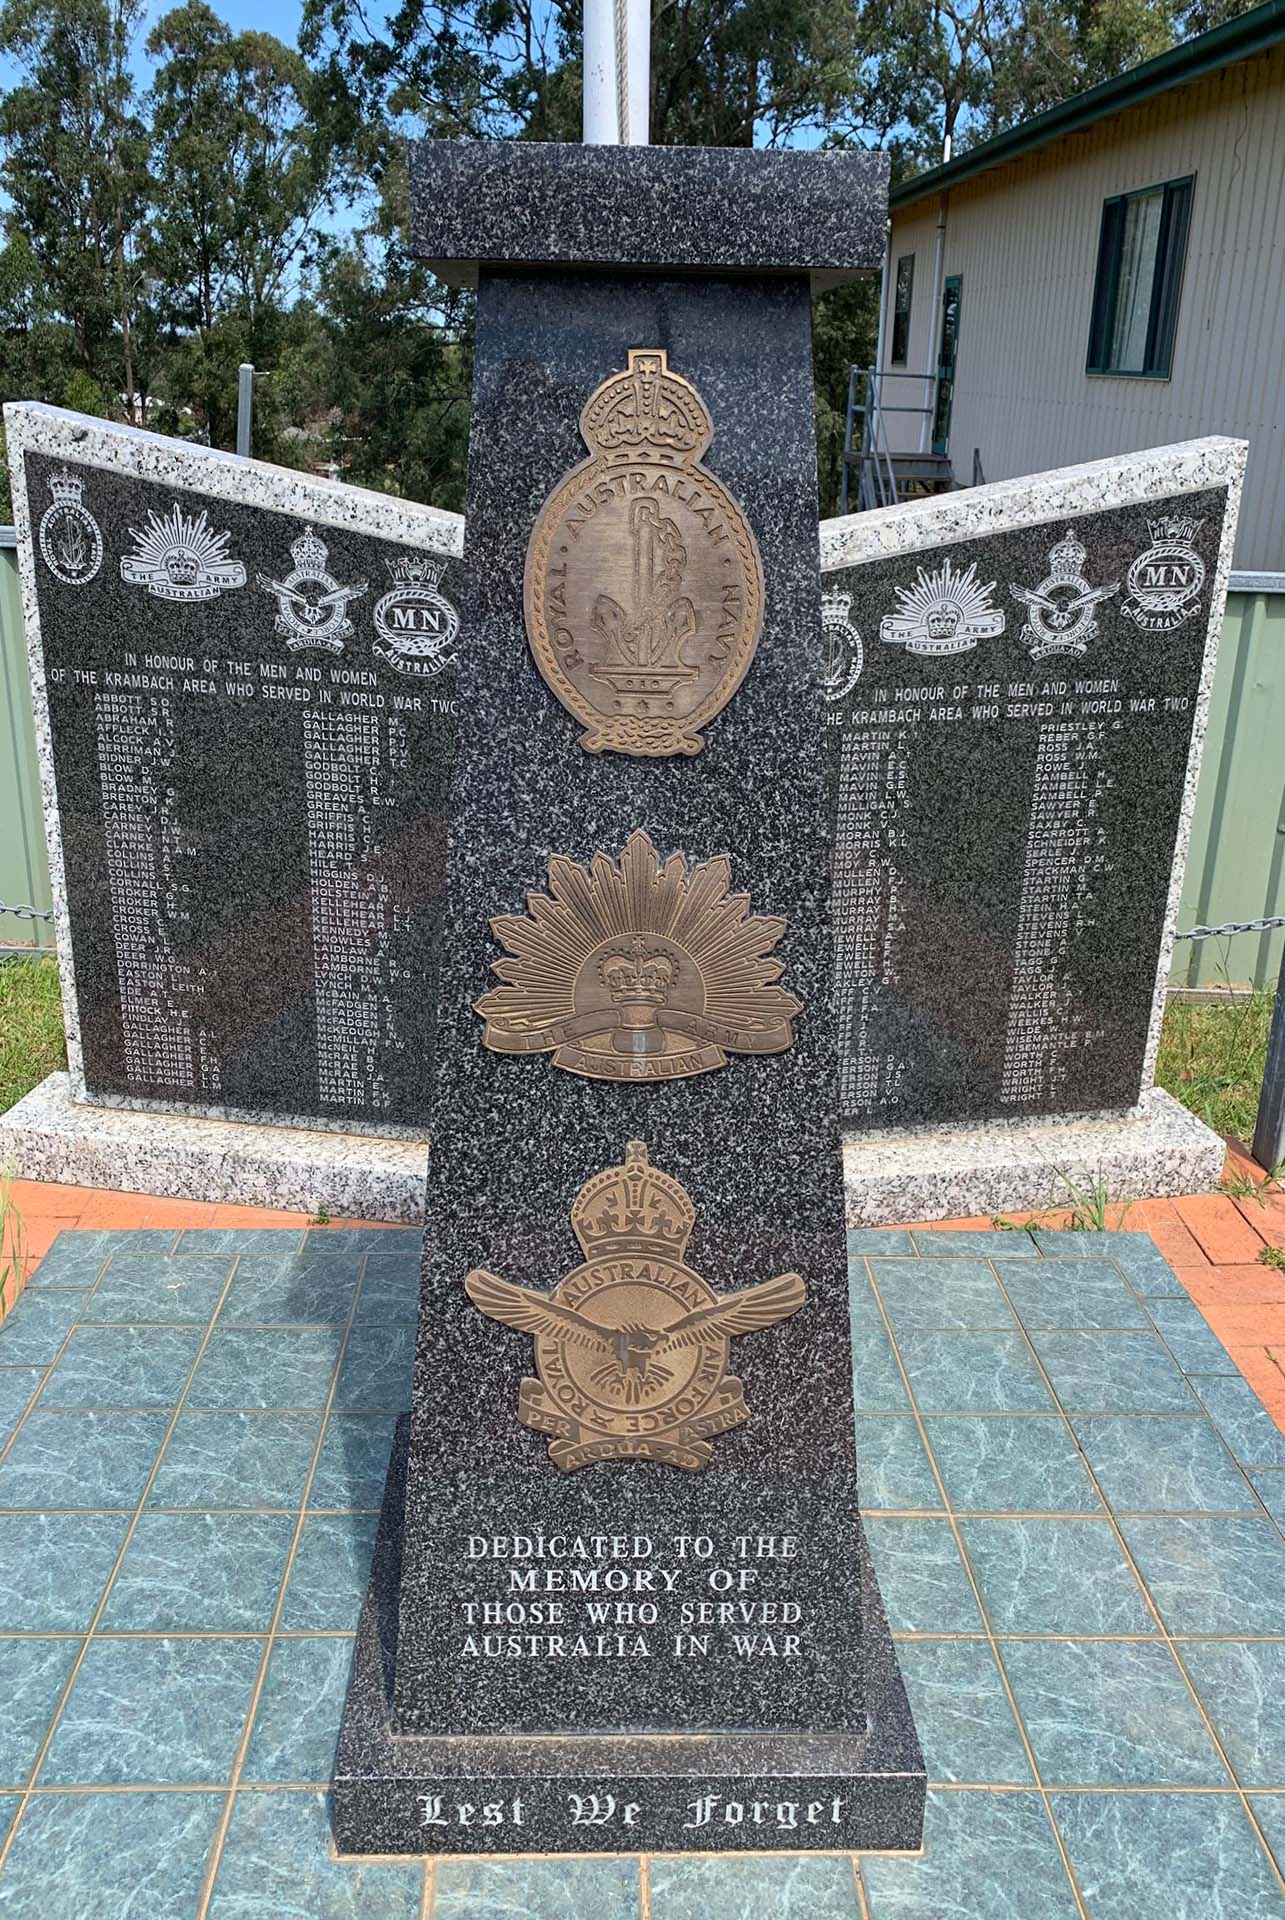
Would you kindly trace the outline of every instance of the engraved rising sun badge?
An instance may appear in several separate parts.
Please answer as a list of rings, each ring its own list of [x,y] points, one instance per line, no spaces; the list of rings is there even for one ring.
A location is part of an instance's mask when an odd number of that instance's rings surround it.
[[[523,1424],[550,1437],[550,1459],[566,1472],[605,1460],[652,1459],[685,1469],[700,1469],[713,1457],[709,1439],[749,1419],[740,1380],[727,1373],[731,1337],[771,1326],[797,1312],[807,1297],[803,1278],[791,1272],[720,1298],[682,1259],[696,1215],[691,1199],[678,1181],[650,1167],[644,1143],[628,1142],[624,1165],[599,1173],[582,1187],[570,1211],[574,1229],[586,1257],[549,1295],[512,1284],[482,1269],[470,1272],[464,1284],[472,1303],[490,1319],[534,1335],[536,1377],[521,1381],[517,1414]]]
[[[764,573],[754,535],[737,501],[699,461],[713,434],[712,418],[694,386],[667,368],[666,351],[633,349],[627,370],[611,376],[590,396],[579,421],[591,457],[567,474],[544,502],[528,547],[525,578],[525,615],[529,641],[539,670],[558,700],[587,727],[580,743],[588,752],[615,751],[638,757],[694,755],[704,746],[700,731],[730,700],[749,668],[761,633]]]
[[[600,852],[586,868],[560,854],[548,861],[549,894],[530,895],[526,915],[495,916],[490,925],[507,951],[491,968],[506,984],[481,996],[475,1010],[486,1019],[485,1045],[501,1053],[553,1052],[556,1067],[599,1080],[652,1082],[694,1076],[726,1065],[728,1053],[776,1054],[791,1047],[800,1001],[776,984],[783,966],[772,954],[786,927],[783,919],[750,914],[748,895],[730,893],[731,865],[721,856],[688,869],[685,857],[677,853],[662,864],[645,831],[633,832],[617,864]]]

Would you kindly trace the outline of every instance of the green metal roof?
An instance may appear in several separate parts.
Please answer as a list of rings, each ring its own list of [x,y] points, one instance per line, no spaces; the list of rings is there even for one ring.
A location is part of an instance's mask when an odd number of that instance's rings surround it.
[[[1264,4],[1053,107],[937,167],[901,183],[890,193],[890,206],[895,209],[942,191],[1051,141],[1080,130],[1102,118],[1265,49],[1285,39],[1285,0],[1266,0]]]

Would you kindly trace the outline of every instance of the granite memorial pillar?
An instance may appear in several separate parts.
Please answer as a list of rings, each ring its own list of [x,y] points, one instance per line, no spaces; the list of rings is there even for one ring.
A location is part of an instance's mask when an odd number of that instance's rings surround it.
[[[878,156],[426,143],[412,167],[417,246],[446,276],[479,286],[459,692],[422,1295],[412,1413],[395,1453],[337,1756],[334,1832],[341,1852],[917,1847],[924,1770],[863,1536],[853,1466],[851,1347],[831,991],[830,876],[818,667],[819,599],[809,293],[880,261],[887,164]]]

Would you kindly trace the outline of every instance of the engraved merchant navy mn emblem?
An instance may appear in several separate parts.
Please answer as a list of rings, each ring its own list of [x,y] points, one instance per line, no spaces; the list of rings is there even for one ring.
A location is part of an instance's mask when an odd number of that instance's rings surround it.
[[[459,663],[455,645],[459,630],[459,614],[438,586],[446,561],[428,556],[404,554],[386,562],[393,584],[373,608],[373,620],[377,636],[372,651],[384,664],[408,676],[428,679]]]
[[[1152,544],[1132,562],[1126,577],[1128,596],[1120,610],[1144,632],[1169,633],[1196,615],[1207,570],[1193,543],[1202,522],[1199,517],[1165,514],[1147,522]]]
[[[582,1187],[571,1209],[572,1225],[586,1257],[548,1296],[476,1269],[467,1276],[465,1288],[474,1305],[492,1320],[534,1335],[536,1377],[522,1380],[517,1413],[523,1424],[550,1437],[550,1459],[567,1472],[605,1460],[651,1459],[689,1470],[704,1467],[712,1457],[711,1438],[748,1420],[741,1382],[727,1373],[730,1337],[768,1327],[798,1311],[807,1297],[802,1277],[790,1272],[721,1298],[682,1261],[696,1211],[680,1182],[650,1167],[646,1146],[634,1140],[626,1146],[625,1164],[596,1175]]]
[[[661,863],[646,832],[634,832],[617,864],[600,852],[587,868],[556,854],[548,864],[549,895],[531,895],[526,915],[493,917],[491,927],[508,951],[492,968],[506,984],[483,995],[475,1009],[486,1019],[485,1045],[503,1053],[553,1052],[556,1067],[604,1081],[653,1081],[694,1076],[726,1065],[729,1052],[771,1054],[789,1049],[800,1001],[775,984],[783,969],[772,953],[786,928],[784,920],[750,914],[748,896],[730,894],[731,870],[724,857],[689,868],[682,853]]]
[[[609,750],[640,757],[696,754],[704,744],[700,731],[730,700],[749,668],[762,628],[763,572],[754,534],[736,500],[699,461],[714,432],[711,417],[694,386],[668,369],[665,351],[634,349],[626,371],[609,377],[589,399],[579,421],[591,457],[571,471],[549,495],[535,524],[526,560],[525,609],[528,637],[538,669],[560,702],[586,726],[580,744],[592,753]]]

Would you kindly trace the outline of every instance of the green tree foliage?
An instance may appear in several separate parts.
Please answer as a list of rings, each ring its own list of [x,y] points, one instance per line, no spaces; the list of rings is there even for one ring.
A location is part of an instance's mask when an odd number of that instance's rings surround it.
[[[463,506],[473,302],[437,283],[409,251],[405,136],[576,140],[581,118],[582,0],[394,0],[386,13],[359,0],[305,0],[300,50],[255,29],[234,33],[206,0],[186,0],[158,17],[140,48],[144,0],[0,0],[0,53],[18,79],[0,98],[0,187],[6,199],[0,248],[0,397],[37,397],[227,446],[233,442],[238,363],[256,365],[255,452],[447,507]],[[826,144],[888,147],[898,176],[939,162],[947,144],[956,151],[1243,9],[1241,0],[652,0],[651,136],[657,144]],[[874,358],[878,284],[873,279],[823,297],[815,312],[820,504],[829,512],[837,499],[849,364]]]

